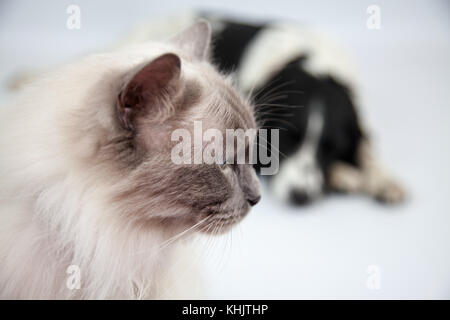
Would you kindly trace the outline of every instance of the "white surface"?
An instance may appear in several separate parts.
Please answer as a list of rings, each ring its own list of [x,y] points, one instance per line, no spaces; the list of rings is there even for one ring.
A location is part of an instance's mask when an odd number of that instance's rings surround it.
[[[450,6],[447,1],[326,1],[248,1],[230,0],[222,4],[205,1],[166,1],[152,4],[148,1],[84,1],[3,1],[0,5],[0,79],[4,80],[15,71],[31,67],[42,67],[61,62],[107,45],[137,22],[192,7],[199,8],[221,9],[243,16],[297,20],[323,28],[348,47],[355,57],[360,70],[365,119],[373,130],[376,144],[385,163],[404,181],[410,192],[410,198],[405,206],[394,208],[380,206],[367,199],[355,196],[331,197],[306,208],[296,209],[281,206],[266,193],[247,219],[230,234],[212,242],[203,256],[208,259],[207,288],[211,298],[450,298],[450,214],[449,210],[450,180],[449,164],[450,108]],[[82,29],[75,31],[66,30],[67,4],[79,4],[82,15]],[[381,7],[381,30],[371,31],[366,28],[366,7],[375,3]],[[369,290],[366,284],[368,275],[365,271],[370,264],[381,268],[381,290]]]

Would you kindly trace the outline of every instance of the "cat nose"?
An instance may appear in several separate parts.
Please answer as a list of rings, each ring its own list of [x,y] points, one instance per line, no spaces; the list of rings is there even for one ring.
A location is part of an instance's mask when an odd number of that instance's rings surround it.
[[[256,195],[258,196],[255,196],[247,198],[248,203],[252,206],[256,205],[260,200],[261,199],[261,195]]]

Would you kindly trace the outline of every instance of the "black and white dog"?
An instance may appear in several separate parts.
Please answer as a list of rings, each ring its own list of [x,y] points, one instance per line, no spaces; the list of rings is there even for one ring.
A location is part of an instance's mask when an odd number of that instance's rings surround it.
[[[224,72],[235,72],[238,85],[242,91],[247,93],[254,92],[253,97],[257,107],[257,117],[262,120],[262,126],[270,129],[279,127],[279,143],[280,165],[278,174],[269,177],[270,188],[279,199],[296,204],[304,204],[316,199],[329,190],[357,193],[365,193],[382,202],[395,203],[402,201],[404,197],[403,188],[382,169],[372,153],[368,136],[361,123],[358,113],[354,79],[351,64],[345,54],[325,36],[315,31],[282,24],[268,24],[254,25],[232,21],[212,19],[214,28],[214,42],[212,58]]]

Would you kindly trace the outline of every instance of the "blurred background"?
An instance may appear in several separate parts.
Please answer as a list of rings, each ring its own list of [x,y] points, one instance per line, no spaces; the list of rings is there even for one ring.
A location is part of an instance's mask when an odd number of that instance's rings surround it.
[[[0,98],[3,104],[7,97],[6,81],[17,72],[48,67],[66,62],[81,55],[103,49],[115,42],[137,24],[190,9],[206,10],[246,19],[292,21],[321,29],[331,35],[352,54],[359,71],[363,117],[370,129],[380,158],[408,188],[409,198],[405,205],[394,207],[382,206],[363,196],[329,196],[307,207],[293,208],[277,203],[264,188],[262,200],[244,221],[227,235],[198,242],[199,258],[205,261],[206,292],[209,298],[334,299],[450,298],[450,18],[450,1],[298,1],[242,1],[238,0],[216,1],[117,1],[95,0],[49,1],[1,0],[0,5]],[[81,11],[81,30],[69,30],[66,26],[68,5],[78,5]],[[381,30],[370,30],[365,26],[369,15],[366,11],[370,5],[378,5],[381,11]]]

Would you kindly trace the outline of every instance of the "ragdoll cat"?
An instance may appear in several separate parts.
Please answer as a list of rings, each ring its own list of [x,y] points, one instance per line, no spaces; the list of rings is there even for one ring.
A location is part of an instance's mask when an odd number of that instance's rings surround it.
[[[110,53],[93,55],[52,72],[29,84],[11,103],[0,110],[0,298],[52,298],[115,299],[191,297],[188,281],[178,281],[178,271],[185,268],[177,249],[180,241],[193,231],[224,232],[242,219],[260,198],[259,184],[252,164],[231,164],[222,160],[209,164],[175,164],[171,157],[171,150],[176,142],[171,140],[171,132],[181,127],[192,133],[194,121],[201,121],[204,129],[250,129],[255,127],[252,107],[233,88],[229,80],[217,72],[208,61],[210,30],[208,23],[198,22],[168,42],[148,42]]]

